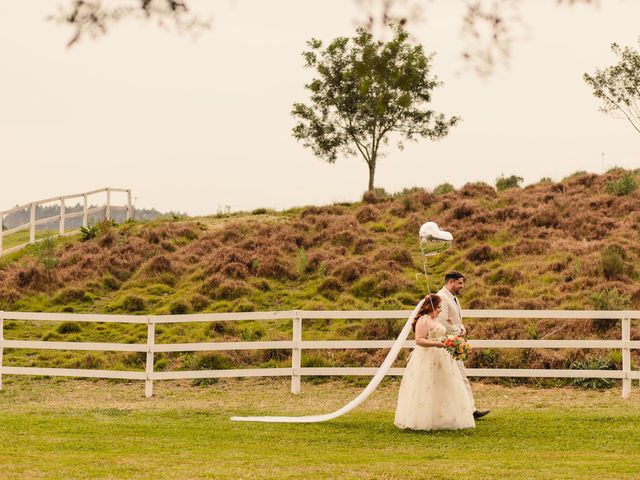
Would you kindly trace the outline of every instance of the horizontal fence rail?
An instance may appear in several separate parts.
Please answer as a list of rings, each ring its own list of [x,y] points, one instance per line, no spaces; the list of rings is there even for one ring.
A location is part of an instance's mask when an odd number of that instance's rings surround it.
[[[65,231],[65,220],[82,217],[82,226],[87,228],[89,215],[103,213],[106,221],[112,219],[112,211],[117,209],[126,211],[126,219],[129,220],[133,218],[132,194],[130,189],[124,189],[107,187],[82,193],[49,198],[14,207],[0,212],[0,256],[14,252],[43,239],[36,239],[36,227],[40,225],[58,222],[58,233],[50,236],[62,236],[78,234],[79,230]],[[3,230],[4,216],[29,209],[29,221],[7,230]],[[3,239],[10,235],[29,229],[29,241],[9,248],[3,248]],[[59,214],[36,219],[37,207],[54,202],[59,203]],[[80,199],[82,197],[83,207],[81,211],[71,212],[66,212],[66,201],[72,199]],[[93,208],[89,208],[89,197],[106,192],[106,200],[104,204]],[[111,197],[112,192],[121,192],[127,194],[127,202],[124,206],[112,204]]]
[[[406,319],[412,312],[408,310],[388,311],[315,311],[294,310],[286,311],[147,316],[56,313],[0,312],[0,390],[2,386],[2,375],[34,375],[145,380],[145,396],[153,396],[153,380],[243,377],[291,376],[291,393],[300,393],[301,376],[346,376],[355,375],[370,376],[376,373],[378,367],[301,367],[302,350],[341,349],[390,349],[395,340],[332,340],[302,341],[303,320],[322,319],[368,320],[383,319]],[[622,351],[622,370],[531,369],[467,368],[468,376],[486,377],[602,378],[622,380],[622,397],[630,396],[632,379],[640,379],[640,371],[631,369],[631,350],[640,350],[640,340],[631,340],[631,321],[640,319],[640,311],[491,310],[463,310],[464,318],[505,319],[554,319],[562,321],[581,319],[608,319],[621,321],[621,340],[505,340],[471,339],[473,348],[580,349],[614,349]],[[147,326],[146,343],[118,343],[10,340],[4,339],[4,320],[33,321],[64,321],[142,324]],[[261,321],[284,320],[292,321],[292,340],[268,341],[177,343],[155,343],[156,325],[178,323],[243,321],[248,320]],[[124,371],[88,369],[17,367],[3,365],[3,349],[29,349],[133,352],[146,353],[146,371]],[[260,350],[266,349],[291,350],[291,367],[180,371],[154,371],[154,353],[207,351]],[[391,368],[388,375],[403,375],[405,368]],[[404,342],[404,348],[413,348],[416,342],[409,340]]]

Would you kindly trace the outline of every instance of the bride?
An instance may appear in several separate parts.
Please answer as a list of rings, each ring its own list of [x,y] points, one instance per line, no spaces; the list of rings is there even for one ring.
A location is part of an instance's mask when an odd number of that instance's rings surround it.
[[[446,328],[435,320],[440,312],[441,298],[437,295],[428,295],[415,318],[413,326],[415,333],[416,346],[409,359],[400,387],[394,423],[397,427],[418,430],[450,430],[474,428],[473,407],[470,402],[461,374],[452,356],[444,349],[444,345],[440,340],[446,336]]]

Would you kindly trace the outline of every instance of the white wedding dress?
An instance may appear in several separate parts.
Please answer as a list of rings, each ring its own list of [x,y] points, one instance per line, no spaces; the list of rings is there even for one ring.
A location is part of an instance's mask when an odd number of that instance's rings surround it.
[[[453,357],[443,348],[416,346],[409,359],[400,387],[394,423],[397,427],[418,430],[455,430],[475,427],[472,406],[459,369]],[[439,340],[446,335],[446,328],[439,324],[429,331],[429,340]]]

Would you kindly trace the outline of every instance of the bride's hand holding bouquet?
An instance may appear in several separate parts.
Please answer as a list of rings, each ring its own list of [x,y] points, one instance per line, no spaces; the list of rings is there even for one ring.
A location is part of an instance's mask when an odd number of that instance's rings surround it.
[[[455,335],[451,335],[442,339],[443,347],[455,360],[459,360],[463,361],[467,359],[471,351],[471,347],[465,338]]]

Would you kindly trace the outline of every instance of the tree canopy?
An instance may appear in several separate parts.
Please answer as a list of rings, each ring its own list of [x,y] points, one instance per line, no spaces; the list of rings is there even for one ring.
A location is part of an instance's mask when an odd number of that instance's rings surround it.
[[[298,121],[293,130],[293,136],[330,164],[336,162],[339,156],[354,156],[360,154],[368,166],[369,176],[368,190],[373,190],[377,161],[382,156],[381,145],[387,145],[392,137],[402,150],[404,142],[425,138],[436,140],[446,136],[450,128],[460,121],[458,117],[449,117],[425,108],[431,101],[432,90],[442,84],[430,73],[432,56],[426,56],[421,45],[410,45],[406,31],[397,27],[390,42],[374,41],[373,37],[365,28],[359,28],[353,38],[338,37],[324,48],[321,40],[313,39],[306,43],[311,48],[303,53],[307,68],[314,68],[318,76],[304,87],[311,93],[310,104],[298,103],[293,104],[292,114]]]
[[[603,70],[599,69],[592,75],[585,73],[583,78],[588,85],[592,87],[594,96],[603,101],[600,110],[606,113],[616,113],[627,119],[635,130],[640,134],[640,52],[630,47],[621,48],[618,44],[613,43],[610,48],[619,59],[618,63]]]

